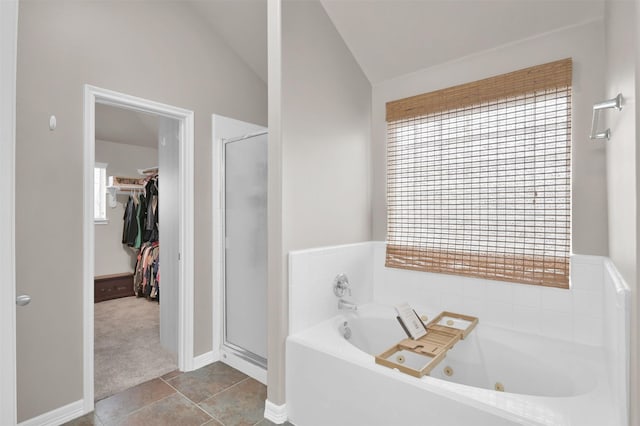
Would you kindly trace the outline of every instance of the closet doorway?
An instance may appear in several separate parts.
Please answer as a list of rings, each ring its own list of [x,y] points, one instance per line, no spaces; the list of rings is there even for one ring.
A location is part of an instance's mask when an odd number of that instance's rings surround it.
[[[84,395],[85,413],[92,410],[94,401],[176,369],[187,371],[193,367],[193,223],[193,112],[92,86],[85,86],[84,163],[85,168],[84,213],[84,254],[83,263],[84,285]]]
[[[264,127],[221,116],[213,115],[214,163],[220,168],[216,174],[220,182],[214,182],[214,188],[220,188],[219,206],[214,206],[214,212],[219,212],[219,217],[213,218],[217,223],[214,241],[220,241],[217,253],[220,274],[217,289],[219,335],[214,337],[214,343],[219,345],[222,360],[259,381],[266,382],[267,355],[267,155],[268,132]]]

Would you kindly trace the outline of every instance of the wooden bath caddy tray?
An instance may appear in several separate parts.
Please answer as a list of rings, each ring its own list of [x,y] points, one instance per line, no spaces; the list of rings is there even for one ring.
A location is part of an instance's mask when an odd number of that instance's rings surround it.
[[[469,316],[443,311],[425,326],[427,334],[416,340],[408,338],[401,341],[375,358],[376,363],[395,369],[418,378],[428,374],[445,358],[446,354],[458,341],[463,339],[474,329],[478,322],[476,317]]]

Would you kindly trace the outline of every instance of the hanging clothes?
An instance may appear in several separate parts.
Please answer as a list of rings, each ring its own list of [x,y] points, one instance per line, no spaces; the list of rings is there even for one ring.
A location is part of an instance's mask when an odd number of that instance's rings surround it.
[[[139,297],[145,297],[149,299],[154,299],[159,300],[159,242],[154,242],[150,243],[146,242],[142,246],[138,254],[134,276],[134,292]]]
[[[139,233],[137,237],[140,239],[140,243],[136,248],[140,248],[141,244],[146,241],[148,241],[144,239],[144,229],[146,221],[147,213],[147,202],[146,195],[143,193],[139,195],[139,208],[137,212],[137,217],[139,225],[138,231]]]
[[[122,243],[135,248],[140,248],[143,242],[153,242],[159,240],[159,205],[158,176],[156,175],[147,179],[143,193],[139,194],[137,197],[129,196],[125,209],[123,217],[124,224],[123,229]]]
[[[129,195],[127,203],[125,207],[123,219],[124,223],[122,239],[122,243],[131,246],[135,246],[136,238],[139,232],[139,225],[136,215],[138,207],[134,197],[130,196]]]
[[[136,196],[130,196],[127,202],[123,218],[124,222],[122,243],[139,250],[134,271],[134,291],[136,296],[159,301],[159,284],[160,280],[159,253],[159,217],[158,213],[159,193],[159,180],[157,174],[146,179],[143,192]]]
[[[158,176],[156,175],[149,179],[145,184],[146,212],[144,222],[143,241],[157,241],[159,238],[159,219],[158,215],[159,187]]]
[[[136,231],[136,235],[133,247],[137,249],[141,248],[142,238],[140,216],[142,205],[142,204],[138,198],[137,208],[135,214],[135,221],[137,229]]]

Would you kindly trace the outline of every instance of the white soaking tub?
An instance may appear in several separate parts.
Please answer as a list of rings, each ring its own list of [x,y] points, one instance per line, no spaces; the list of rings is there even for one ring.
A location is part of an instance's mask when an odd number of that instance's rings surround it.
[[[458,342],[431,374],[419,379],[375,363],[374,356],[384,351],[405,337],[392,308],[376,305],[364,305],[355,313],[345,313],[289,337],[287,341],[287,408],[290,420],[298,426],[343,425],[347,426],[396,425],[476,426],[527,425],[617,426],[608,380],[605,374],[604,354],[601,348],[580,345],[483,325],[482,320],[466,339]],[[345,324],[352,332],[348,340],[343,336]],[[493,390],[497,382],[504,386],[504,392]],[[433,317],[439,312],[418,311]]]

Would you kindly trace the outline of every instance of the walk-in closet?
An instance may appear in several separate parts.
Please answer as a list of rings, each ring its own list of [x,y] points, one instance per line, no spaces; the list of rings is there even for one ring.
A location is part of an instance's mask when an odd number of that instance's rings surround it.
[[[178,328],[167,323],[178,316],[170,312],[177,305],[175,288],[177,284],[177,259],[165,254],[165,241],[170,248],[177,237],[177,216],[172,210],[176,206],[177,163],[172,151],[177,149],[177,139],[170,136],[177,135],[175,120],[110,105],[96,104],[95,137],[94,215],[95,231],[94,266],[94,393],[96,401],[177,369],[177,353],[173,338]]]

